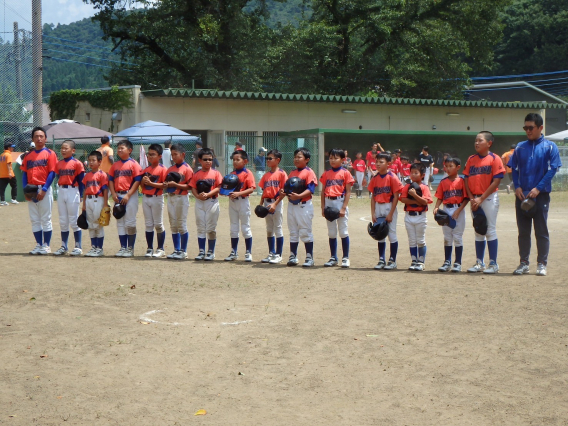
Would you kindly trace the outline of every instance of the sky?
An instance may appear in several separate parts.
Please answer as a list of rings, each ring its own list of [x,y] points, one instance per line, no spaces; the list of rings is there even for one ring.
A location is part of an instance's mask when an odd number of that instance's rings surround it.
[[[91,5],[87,5],[81,0],[42,0],[42,23],[67,24],[95,15],[95,11]],[[13,21],[18,21],[19,28],[31,30],[31,0],[0,0],[0,36],[5,40],[12,40]]]

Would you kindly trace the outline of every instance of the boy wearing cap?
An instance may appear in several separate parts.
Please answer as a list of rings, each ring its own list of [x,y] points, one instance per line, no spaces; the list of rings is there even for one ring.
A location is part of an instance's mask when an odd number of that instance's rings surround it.
[[[2,155],[0,155],[0,205],[5,206],[9,204],[5,200],[5,191],[9,183],[11,187],[11,204],[18,204],[17,198],[17,181],[12,168],[12,152],[14,151],[15,145],[11,142],[5,142],[4,147],[4,151]]]
[[[463,235],[465,227],[465,207],[469,201],[466,191],[465,182],[458,174],[461,164],[460,158],[455,157],[449,157],[445,159],[444,168],[448,176],[441,180],[435,194],[437,198],[436,204],[433,213],[437,214],[440,206],[443,202],[444,207],[443,210],[448,213],[452,221],[450,226],[443,226],[445,260],[443,265],[437,269],[441,272],[461,272],[461,268],[463,248]],[[455,247],[455,261],[452,267],[451,261],[452,243]]]

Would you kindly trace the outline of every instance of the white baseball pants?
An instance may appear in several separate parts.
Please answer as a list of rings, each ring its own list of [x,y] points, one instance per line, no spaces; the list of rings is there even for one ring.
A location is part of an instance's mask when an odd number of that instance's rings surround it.
[[[163,218],[164,200],[163,195],[158,195],[147,197],[146,194],[143,194],[143,198],[142,205],[144,217],[145,225],[145,232],[151,232],[155,229],[158,234],[164,232]]]
[[[355,172],[355,177],[358,185],[358,189],[361,190],[365,189],[363,186],[364,172],[356,171]]]
[[[290,243],[298,243],[300,240],[305,243],[313,242],[312,223],[314,214],[312,201],[310,200],[305,202],[305,204],[300,203],[295,205],[290,202],[288,203],[287,216],[287,220],[290,236]]]
[[[195,216],[197,231],[197,238],[207,238],[211,240],[216,240],[216,229],[220,213],[219,199],[215,198],[215,199],[200,200],[196,198],[195,205]]]
[[[430,185],[429,179],[430,175],[430,171],[431,169],[430,167],[426,167],[425,171],[425,175],[423,180],[422,183],[428,186]]]
[[[27,202],[28,206],[28,209],[32,227],[32,232],[45,231],[52,231],[52,223],[51,219],[52,213],[52,207],[53,201],[52,188],[50,187],[41,201],[35,202],[31,201]]]
[[[498,194],[499,193],[495,192],[482,202],[481,207],[486,215],[487,223],[487,231],[486,235],[482,235],[475,233],[475,240],[478,241],[485,241],[483,240],[492,241],[497,239],[496,226],[497,219],[497,215],[499,210],[499,199]]]
[[[117,220],[117,225],[118,235],[132,235],[136,234],[136,217],[138,210],[139,206],[138,197],[138,193],[134,193],[129,199],[126,205],[126,210],[125,215],[121,218]],[[119,196],[119,201],[123,198]]]
[[[374,221],[380,217],[386,217],[390,212],[392,208],[392,203],[375,203],[375,216]],[[398,211],[396,208],[393,214],[392,220],[389,224],[389,229],[388,238],[390,243],[394,243],[398,241],[397,236],[396,230],[397,222]],[[385,239],[378,242],[386,242],[386,237]]]
[[[266,223],[266,229],[268,238],[273,236],[277,238],[283,237],[283,201],[281,201],[276,207],[273,214],[268,214],[265,219]],[[273,202],[270,202],[265,199],[264,202],[264,207],[269,205]]]
[[[189,195],[168,194],[168,215],[172,234],[184,234],[188,232],[187,227],[187,220],[189,205]]]
[[[405,225],[408,235],[409,247],[422,247],[426,245],[425,239],[425,235],[427,224],[427,212],[420,212],[423,214],[412,216],[406,211],[405,220]]]
[[[80,229],[77,225],[77,220],[80,208],[80,195],[78,187],[70,187],[66,188],[59,186],[57,205],[58,206],[60,230],[63,232],[69,232],[70,226],[74,233]]]
[[[455,247],[463,246],[463,232],[464,234],[466,220],[465,215],[465,208],[457,218],[456,223],[456,227],[453,229],[448,226],[442,226],[442,229],[444,237],[444,246],[452,246],[452,242]],[[451,217],[459,207],[455,207],[451,208],[443,206],[443,210],[447,212]]]
[[[250,202],[249,197],[242,198],[241,197],[229,200],[230,235],[231,238],[239,238],[239,223],[240,225],[240,229],[244,238],[247,239],[252,237],[252,234],[250,226]]]
[[[103,197],[89,198],[87,197],[85,205],[90,238],[95,238],[104,237],[104,227],[99,224],[98,221],[101,211],[104,206],[104,201]]]
[[[326,220],[328,231],[328,238],[337,238],[338,232],[341,239],[342,238],[348,237],[348,222],[349,210],[347,207],[345,215],[332,222]],[[332,207],[341,210],[344,201],[344,197],[334,200],[328,199],[326,196],[325,201],[325,207]]]

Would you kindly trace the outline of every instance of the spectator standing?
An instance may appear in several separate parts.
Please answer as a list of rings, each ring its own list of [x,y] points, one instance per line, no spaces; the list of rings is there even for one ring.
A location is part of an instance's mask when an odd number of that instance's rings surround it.
[[[201,141],[197,141],[196,144],[196,148],[192,156],[192,164],[191,166],[194,171],[197,171],[201,169],[201,164],[198,160],[199,153],[203,148],[203,144]]]
[[[509,195],[511,187],[510,186],[513,181],[512,175],[512,171],[511,167],[507,166],[513,153],[516,147],[516,144],[512,144],[510,150],[503,154],[502,156],[502,160],[507,172],[508,182],[506,186],[507,188],[507,192]]]
[[[263,189],[259,186],[260,181],[264,175],[266,170],[266,155],[267,149],[262,146],[259,150],[258,155],[254,158],[253,162],[255,169],[256,178],[257,186],[257,191],[258,195],[262,195]]]
[[[110,138],[107,136],[103,136],[101,139],[101,146],[96,150],[101,153],[103,158],[101,163],[100,170],[101,170],[108,174],[114,162],[114,156],[113,150],[110,146]]]
[[[423,184],[428,185],[430,189],[431,187],[429,179],[432,172],[433,162],[433,157],[429,153],[429,146],[424,146],[421,153],[419,155],[419,159],[420,163],[424,165],[425,169]]]
[[[162,155],[162,162],[164,166],[167,169],[171,167],[172,165],[171,152],[170,148],[171,144],[172,143],[168,141],[164,143],[164,147]]]
[[[9,203],[5,201],[5,190],[9,184],[11,187],[11,204],[18,204],[17,197],[17,181],[12,168],[12,152],[14,151],[15,145],[9,141],[4,143],[4,151],[0,158],[0,205],[6,206]]]

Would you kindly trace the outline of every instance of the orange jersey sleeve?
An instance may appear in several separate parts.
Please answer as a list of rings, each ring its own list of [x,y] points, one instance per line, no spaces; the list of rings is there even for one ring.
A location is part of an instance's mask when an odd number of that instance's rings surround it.
[[[467,183],[473,195],[480,195],[484,193],[491,184],[495,178],[503,178],[505,171],[501,158],[490,151],[486,156],[482,157],[477,154],[470,156],[467,161],[464,170],[464,175],[468,178]],[[497,191],[498,187],[494,190]]]
[[[452,181],[448,177],[441,180],[438,186],[435,194],[436,198],[440,199],[445,204],[461,204],[467,197],[467,193],[465,187],[465,182],[462,178],[458,177]]]
[[[325,196],[332,197],[338,197],[344,195],[346,191],[346,187],[353,184],[354,180],[350,172],[341,167],[336,171],[332,169],[327,170],[321,177],[319,181],[323,184]]]
[[[280,190],[284,188],[285,183],[287,179],[287,175],[285,171],[279,168],[277,171],[273,173],[269,171],[264,174],[259,183],[259,187],[263,189],[263,193],[262,198],[273,199],[278,198]]]

